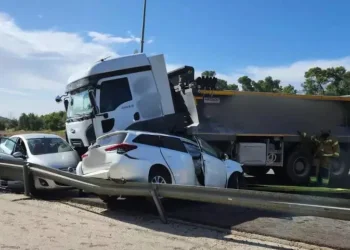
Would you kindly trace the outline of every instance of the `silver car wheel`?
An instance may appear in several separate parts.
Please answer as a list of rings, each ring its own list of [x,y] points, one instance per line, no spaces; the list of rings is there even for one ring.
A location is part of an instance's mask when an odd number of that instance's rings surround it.
[[[161,176],[157,176],[159,175],[155,176],[154,176],[151,181],[151,183],[158,184],[167,184],[166,180]]]

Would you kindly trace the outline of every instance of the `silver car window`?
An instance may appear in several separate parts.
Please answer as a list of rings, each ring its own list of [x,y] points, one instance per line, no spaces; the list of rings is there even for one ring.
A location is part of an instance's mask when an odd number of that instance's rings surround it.
[[[30,152],[34,155],[40,155],[58,153],[73,151],[73,150],[69,144],[61,138],[32,138],[27,140]]]

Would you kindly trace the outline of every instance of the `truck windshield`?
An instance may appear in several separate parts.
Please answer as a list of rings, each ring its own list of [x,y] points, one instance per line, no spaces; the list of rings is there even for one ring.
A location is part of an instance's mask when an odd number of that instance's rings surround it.
[[[69,118],[83,115],[88,114],[92,112],[92,106],[89,98],[88,89],[80,91],[73,92],[70,94],[70,98],[67,111],[67,117]]]

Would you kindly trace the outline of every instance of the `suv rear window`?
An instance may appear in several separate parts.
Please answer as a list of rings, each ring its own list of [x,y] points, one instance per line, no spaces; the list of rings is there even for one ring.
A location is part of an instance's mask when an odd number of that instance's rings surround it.
[[[101,146],[104,146],[114,144],[118,144],[123,143],[127,135],[127,133],[118,133],[116,134],[115,134],[108,136],[97,139],[96,145],[97,144]]]
[[[142,134],[138,136],[133,140],[133,142],[141,144],[143,144],[151,146],[159,147],[160,145],[160,140],[159,136],[156,135]]]

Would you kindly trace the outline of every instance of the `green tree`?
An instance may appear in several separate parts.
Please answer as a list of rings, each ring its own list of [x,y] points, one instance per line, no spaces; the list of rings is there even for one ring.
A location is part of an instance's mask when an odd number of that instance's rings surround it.
[[[232,90],[239,91],[238,85],[234,84],[228,84],[226,80],[221,79],[217,79],[217,83],[216,88],[218,90]],[[214,77],[216,76],[216,72],[215,71],[211,71],[207,70],[203,72],[202,72],[201,76],[204,77]]]
[[[281,86],[280,85],[281,81],[277,79],[274,79],[270,76],[266,77],[264,80],[260,80],[256,82],[247,76],[243,76],[238,79],[238,84],[239,82],[242,86],[242,90],[244,91],[257,92],[273,92],[275,93],[289,91],[291,90],[290,94],[291,93],[295,94],[296,92],[297,91],[293,92],[291,88],[289,87],[285,89]]]
[[[289,94],[296,94],[297,92],[298,91],[294,88],[295,87],[289,84],[288,86],[284,86],[282,90],[282,93]]]
[[[303,90],[306,94],[317,95],[350,95],[350,72],[343,67],[335,67],[324,69],[319,67],[315,67],[309,69],[305,74],[305,82],[302,84]]]
[[[29,122],[27,114],[24,113],[23,112],[19,118],[19,129],[24,130],[28,130],[29,126]]]
[[[228,84],[227,87],[228,90],[239,91],[239,88],[237,84]]]
[[[251,79],[247,76],[243,76],[238,79],[238,83],[240,83],[242,87],[242,90],[245,91],[256,91],[254,86],[256,83]]]
[[[11,129],[17,129],[18,127],[18,120],[13,118],[14,119],[10,119],[8,123],[8,128]]]
[[[3,130],[7,129],[6,128],[5,123],[4,121],[0,121],[0,131]]]
[[[61,112],[53,112],[42,116],[42,119],[44,123],[44,128],[50,130],[55,131],[59,130],[63,130],[65,128],[66,114],[64,111],[59,111]]]

